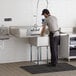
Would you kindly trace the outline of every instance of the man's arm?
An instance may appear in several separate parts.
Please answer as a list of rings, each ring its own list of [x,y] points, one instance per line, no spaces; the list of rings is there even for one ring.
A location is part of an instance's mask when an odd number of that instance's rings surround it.
[[[41,34],[39,35],[43,36],[45,31],[46,26],[44,25],[42,25]]]

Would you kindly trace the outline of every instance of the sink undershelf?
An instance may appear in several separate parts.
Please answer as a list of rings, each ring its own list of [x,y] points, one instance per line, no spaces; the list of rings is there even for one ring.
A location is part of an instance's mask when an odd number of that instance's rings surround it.
[[[0,40],[5,40],[9,39],[9,35],[0,35]]]

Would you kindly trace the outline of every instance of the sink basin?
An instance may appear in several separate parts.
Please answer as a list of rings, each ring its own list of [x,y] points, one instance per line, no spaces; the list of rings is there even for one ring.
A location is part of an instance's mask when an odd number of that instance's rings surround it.
[[[10,39],[9,38],[9,31],[8,27],[0,27],[0,40]]]
[[[23,27],[15,26],[11,26],[9,30],[10,30],[10,34],[16,37],[23,38],[25,38],[27,35],[27,29],[26,28],[22,26]]]
[[[9,30],[8,27],[0,27],[0,35],[8,35],[9,34]]]
[[[49,41],[48,43],[49,39],[48,36],[39,37],[41,36],[37,37],[31,37],[29,38],[29,42],[31,45],[38,46],[48,46],[49,45]]]

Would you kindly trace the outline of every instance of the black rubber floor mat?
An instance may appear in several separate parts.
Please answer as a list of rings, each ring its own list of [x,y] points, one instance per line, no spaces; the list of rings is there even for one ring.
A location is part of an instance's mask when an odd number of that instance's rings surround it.
[[[67,63],[58,63],[56,67],[54,67],[50,66],[50,67],[45,64],[37,65],[25,66],[21,66],[21,68],[33,74],[45,73],[54,72],[69,71],[76,70],[76,67]]]

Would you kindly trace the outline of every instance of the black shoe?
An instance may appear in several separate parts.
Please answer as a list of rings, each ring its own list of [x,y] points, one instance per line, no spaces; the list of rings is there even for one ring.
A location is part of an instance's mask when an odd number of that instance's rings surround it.
[[[51,67],[49,66],[56,67],[56,64],[52,63],[48,63],[47,66],[48,66]]]

